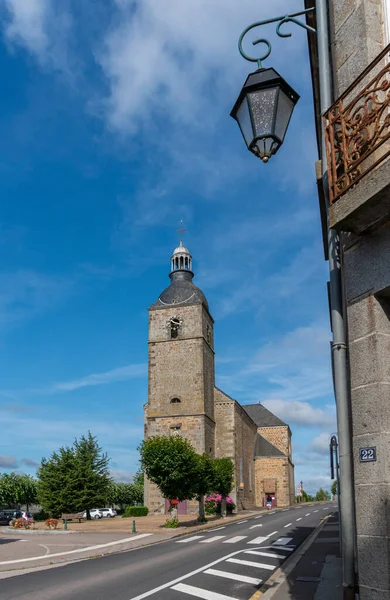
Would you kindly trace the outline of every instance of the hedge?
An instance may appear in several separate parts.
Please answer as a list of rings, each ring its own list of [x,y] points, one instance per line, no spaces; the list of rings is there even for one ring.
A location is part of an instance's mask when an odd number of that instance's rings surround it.
[[[147,516],[148,512],[148,507],[142,506],[127,506],[123,516],[126,517],[134,517]]]

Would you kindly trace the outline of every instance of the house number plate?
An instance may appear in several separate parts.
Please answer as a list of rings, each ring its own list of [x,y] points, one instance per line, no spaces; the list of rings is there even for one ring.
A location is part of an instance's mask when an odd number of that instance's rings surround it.
[[[376,461],[376,447],[369,447],[365,448],[360,448],[359,451],[359,456],[360,462],[371,462]]]

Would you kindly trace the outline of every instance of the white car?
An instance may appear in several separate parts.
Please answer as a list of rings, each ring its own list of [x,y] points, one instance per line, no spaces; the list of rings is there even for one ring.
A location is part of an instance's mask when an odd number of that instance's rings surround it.
[[[103,514],[101,515],[105,518],[112,518],[116,516],[117,515],[117,511],[115,509],[111,508],[98,508],[99,512]]]
[[[90,513],[91,519],[101,519],[103,515],[102,514],[99,509],[90,509]],[[84,511],[83,514],[83,518],[86,519],[87,517],[87,511]]]

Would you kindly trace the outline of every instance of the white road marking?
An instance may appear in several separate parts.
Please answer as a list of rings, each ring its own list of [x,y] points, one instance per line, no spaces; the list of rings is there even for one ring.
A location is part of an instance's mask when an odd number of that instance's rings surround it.
[[[310,515],[312,513],[308,513],[304,516],[306,517]]]
[[[200,543],[211,543],[219,540],[225,538],[223,537],[227,537],[223,535],[222,536],[218,535],[217,536],[213,536],[213,537],[202,540]]]
[[[270,565],[263,563],[261,563],[250,561],[239,559],[231,558],[226,560],[226,562],[230,562],[232,563],[239,564],[247,566],[256,567],[268,570],[274,570],[275,566]]]
[[[290,552],[291,552],[295,549],[295,545],[294,547],[290,547],[281,545],[273,545],[270,547],[280,550],[284,550]]]
[[[291,509],[284,509],[280,512],[284,512],[289,510]]]
[[[289,523],[285,525],[284,528],[286,528],[292,525],[292,523]]]
[[[263,517],[263,515],[259,515],[261,516],[256,516],[255,519],[258,519]]]
[[[249,528],[251,529],[259,527],[262,527],[262,524],[257,524],[252,526]]]
[[[329,510],[329,508],[324,508],[321,510]]]
[[[248,554],[263,556],[273,558],[286,558],[286,555],[283,555],[271,552],[267,552],[252,550],[248,550],[243,553]]]
[[[263,536],[265,537],[258,537],[254,539],[247,542],[249,544],[260,544],[264,542],[267,538],[267,536]]]
[[[197,536],[192,536],[188,538],[186,538],[182,540],[179,540],[175,543],[187,543],[191,541],[193,541],[197,539],[200,539],[204,537],[204,535],[195,535]]]
[[[314,513],[320,512],[319,511],[319,510],[315,510]]]
[[[302,518],[298,518],[298,519],[295,520],[298,521],[302,520]]]
[[[209,569],[204,572],[207,574],[234,580],[235,581],[240,581],[244,583],[247,583],[255,585],[259,585],[263,580],[247,576],[221,571],[214,569]]]
[[[213,532],[221,530],[225,528],[225,526],[223,526],[221,527],[209,530],[208,529],[208,533],[211,532]]]
[[[294,538],[290,537],[283,537],[285,536],[281,537],[272,544],[273,545],[286,545]]]
[[[143,593],[135,597],[131,598],[131,600],[143,600],[182,581],[200,573],[204,572],[205,570],[225,561],[230,558],[238,555],[243,553],[242,549],[224,556],[221,558],[214,561],[195,570],[167,583]]]
[[[47,545],[41,544],[38,545],[46,549],[46,551],[45,556],[49,554],[50,553],[50,549]]]
[[[247,538],[247,536],[235,536],[233,537],[228,539],[221,543],[230,544],[236,543],[242,540]]]
[[[237,600],[232,597],[195,587],[180,583],[171,588],[173,590],[179,591],[198,598],[205,600]]]
[[[98,549],[112,546],[136,540],[153,535],[154,534],[147,533],[134,536],[130,538],[126,538],[103,544],[96,545],[63,552],[27,558],[8,561],[4,561],[0,562],[0,565],[13,564],[18,563],[29,562],[46,558],[61,556],[66,555]]]
[[[236,524],[241,524],[246,522],[249,520],[244,520],[242,521],[234,523]]]
[[[275,514],[276,511],[272,511],[274,512],[267,513],[270,515]]]

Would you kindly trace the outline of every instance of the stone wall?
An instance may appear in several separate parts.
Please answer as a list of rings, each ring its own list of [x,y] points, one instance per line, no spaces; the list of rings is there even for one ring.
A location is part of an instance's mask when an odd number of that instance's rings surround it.
[[[267,457],[261,458],[255,458],[256,490],[256,506],[264,506],[264,496],[266,492],[264,479],[276,479],[276,490],[277,506],[280,507],[290,506],[290,493],[289,462],[287,457]]]
[[[383,10],[383,0],[336,0],[330,3],[332,10],[332,51],[335,93],[336,98],[341,95],[382,50],[385,44],[385,28]]]
[[[284,426],[279,426],[275,427],[258,427],[258,433],[266,439],[277,448],[287,456],[289,455],[290,447],[290,436],[288,427]]]

